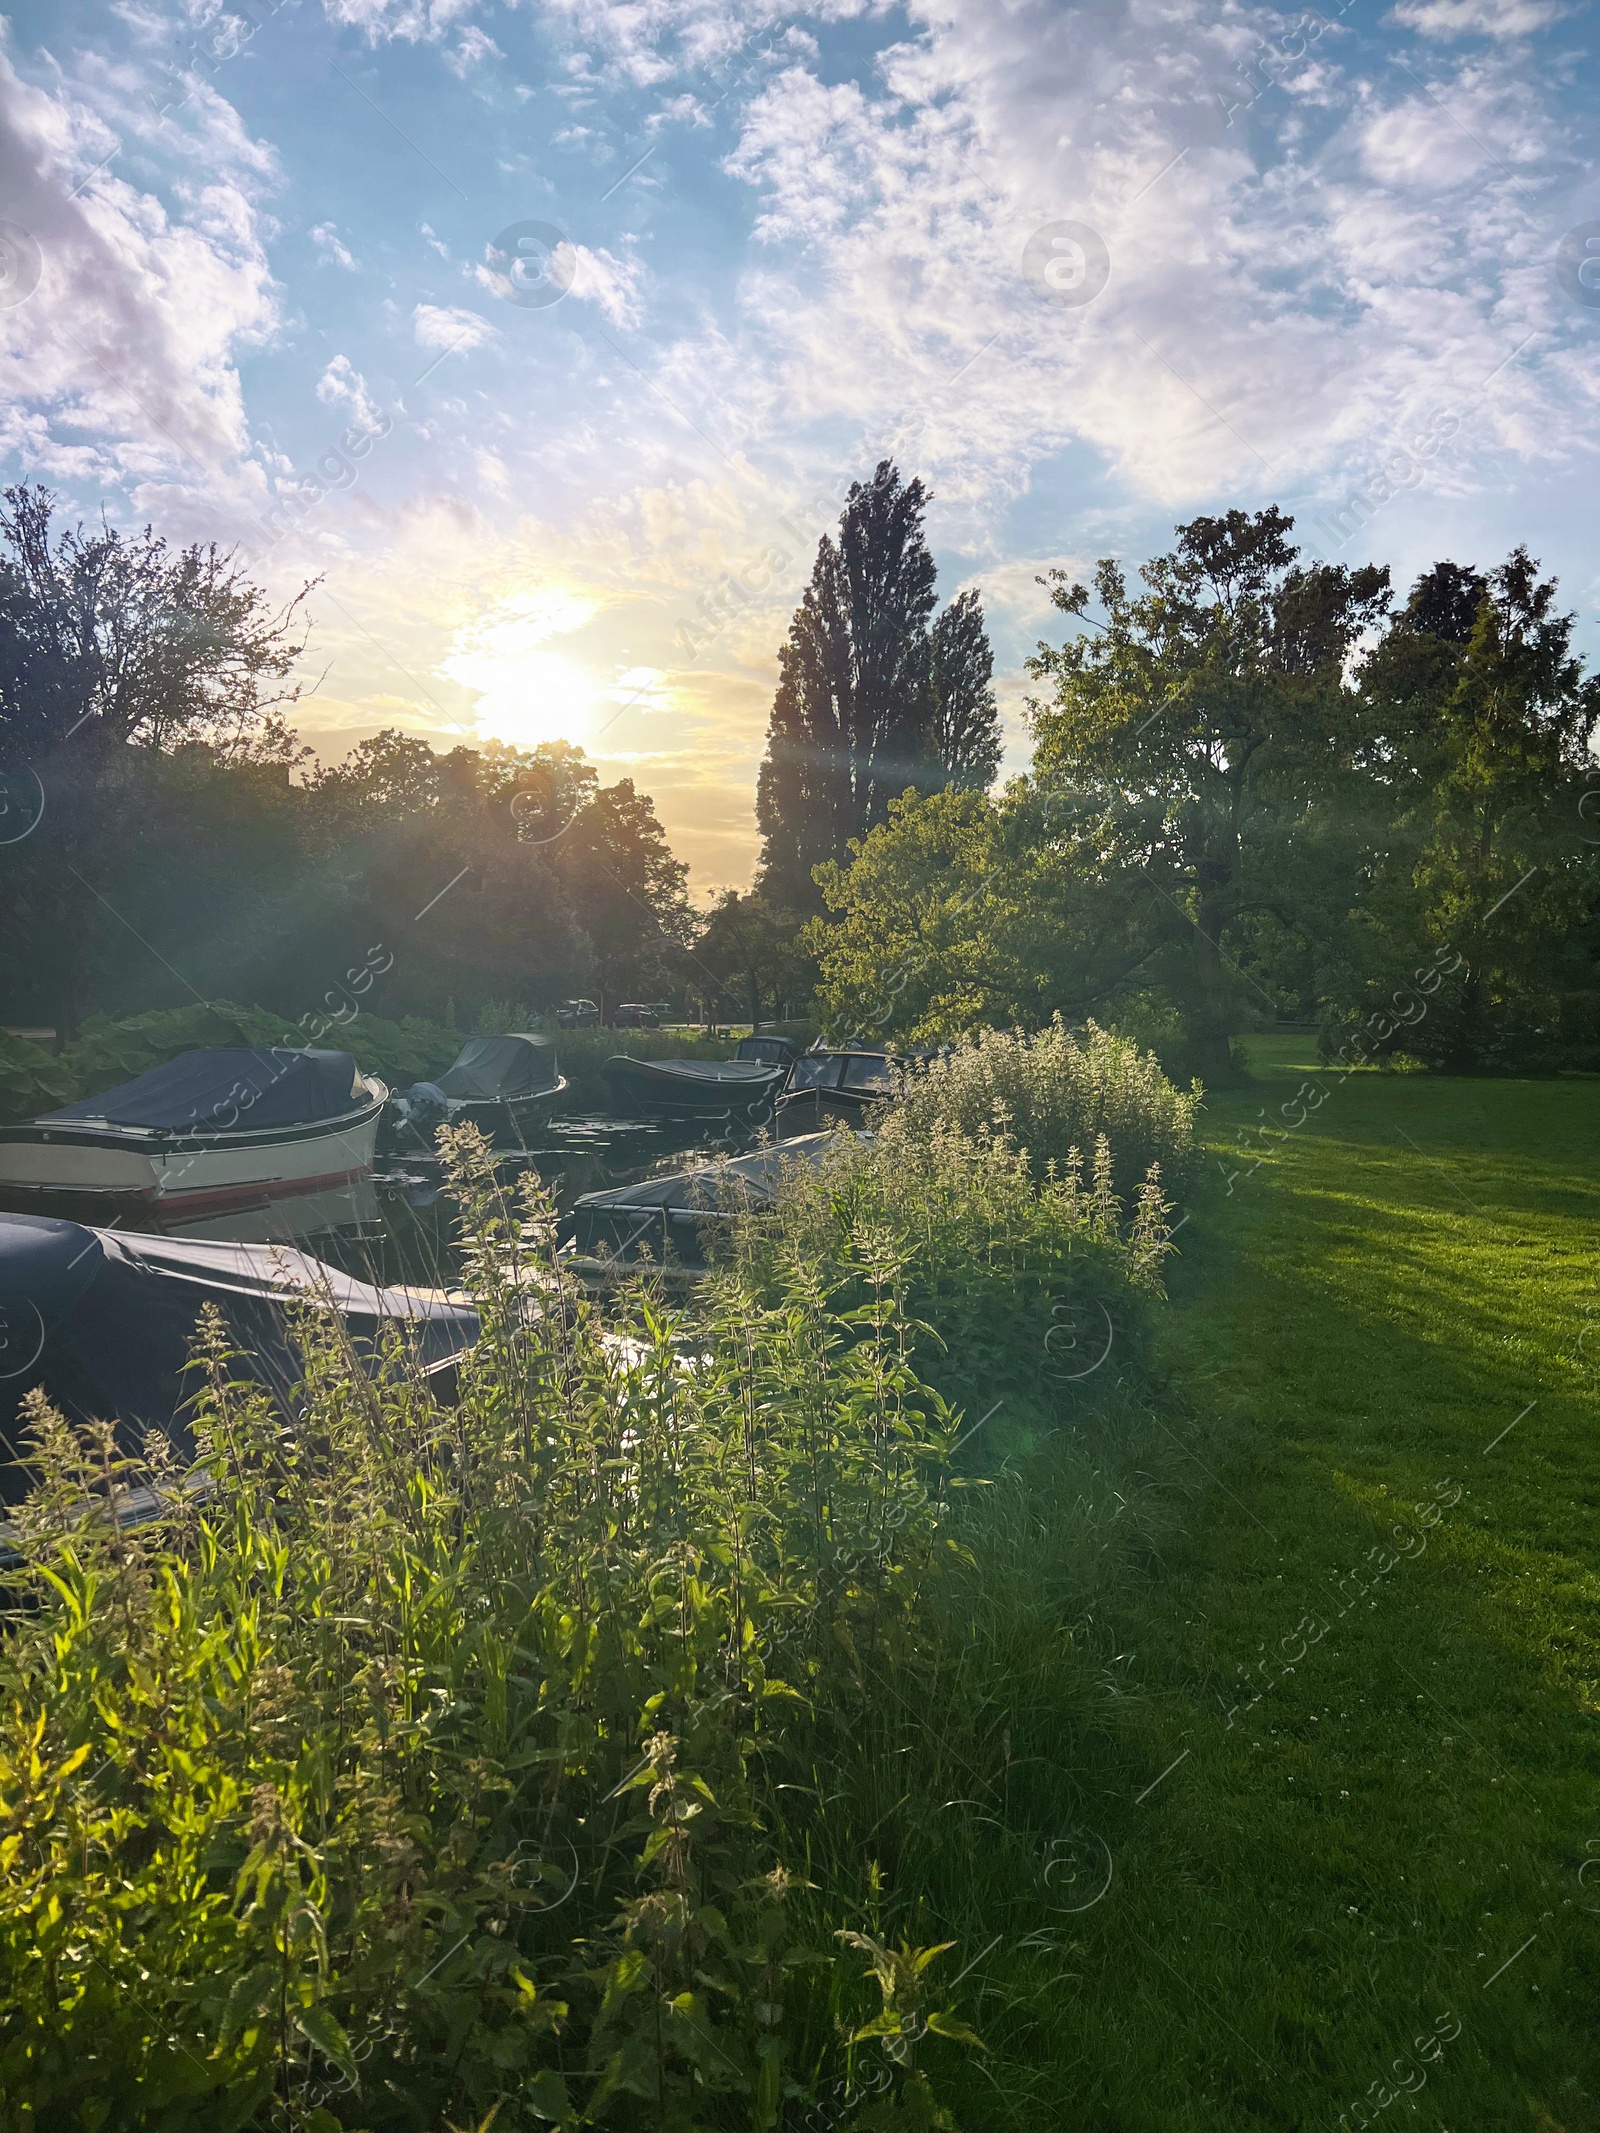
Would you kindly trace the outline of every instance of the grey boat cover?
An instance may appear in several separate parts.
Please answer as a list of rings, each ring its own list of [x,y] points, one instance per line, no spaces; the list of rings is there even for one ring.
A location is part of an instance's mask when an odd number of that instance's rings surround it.
[[[793,1040],[778,1034],[748,1036],[738,1043],[734,1057],[736,1061],[788,1066],[800,1055],[800,1048]]]
[[[275,1047],[211,1047],[185,1052],[126,1083],[42,1115],[34,1124],[94,1121],[172,1131],[246,1132],[334,1120],[356,1109],[367,1092],[352,1055],[342,1050]]]
[[[287,1408],[301,1371],[284,1310],[289,1300],[343,1320],[365,1365],[374,1366],[376,1338],[386,1324],[401,1324],[423,1366],[443,1363],[477,1339],[477,1313],[432,1291],[374,1287],[291,1247],[114,1233],[47,1217],[0,1216],[0,1501],[14,1501],[24,1492],[24,1474],[7,1463],[21,1454],[19,1414],[23,1393],[38,1385],[69,1418],[114,1420],[122,1450],[136,1451],[147,1425],[166,1427],[184,1454],[194,1449],[182,1412],[197,1383],[185,1368],[201,1307],[216,1303],[245,1359],[231,1367],[266,1387]]]
[[[661,1081],[668,1086],[675,1082],[696,1087],[740,1089],[765,1088],[780,1078],[782,1069],[773,1065],[746,1060],[714,1060],[646,1059],[620,1055],[604,1062],[602,1072],[623,1078],[640,1077]]]
[[[557,1055],[549,1040],[535,1033],[471,1037],[451,1067],[437,1079],[436,1085],[449,1100],[501,1101],[547,1090],[558,1084]]]
[[[584,1196],[575,1202],[571,1219],[572,1240],[579,1252],[591,1254],[601,1250],[628,1257],[643,1243],[658,1257],[668,1243],[676,1256],[691,1264],[701,1263],[696,1226],[704,1217],[758,1209],[770,1204],[785,1164],[821,1164],[830,1148],[851,1137],[846,1130],[837,1128],[809,1134],[736,1158]]]

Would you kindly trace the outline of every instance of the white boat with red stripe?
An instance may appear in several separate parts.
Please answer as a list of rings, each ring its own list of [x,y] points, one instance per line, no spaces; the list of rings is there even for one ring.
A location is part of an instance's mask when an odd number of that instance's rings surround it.
[[[142,1208],[162,1219],[218,1215],[353,1183],[370,1175],[379,1123],[389,1092],[381,1081],[363,1074],[347,1052],[311,1048],[239,1047],[187,1051],[129,1082],[0,1132],[0,1203],[23,1211],[62,1201],[107,1206],[134,1216]]]

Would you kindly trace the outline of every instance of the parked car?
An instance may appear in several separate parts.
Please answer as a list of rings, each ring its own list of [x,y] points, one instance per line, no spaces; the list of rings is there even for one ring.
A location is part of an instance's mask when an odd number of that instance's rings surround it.
[[[612,1026],[621,1029],[655,1029],[660,1027],[660,1016],[652,1005],[646,1003],[631,1002],[619,1004],[612,1018]]]
[[[571,1028],[598,1027],[600,1022],[599,1007],[594,1001],[586,999],[576,999],[563,1002],[557,1008],[556,1019],[558,1027]]]

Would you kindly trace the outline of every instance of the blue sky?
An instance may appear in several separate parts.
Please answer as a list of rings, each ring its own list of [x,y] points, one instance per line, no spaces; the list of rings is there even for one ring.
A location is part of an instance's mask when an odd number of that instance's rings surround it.
[[[1077,7],[999,0],[772,11],[736,0],[506,6],[501,0],[57,1],[11,14],[0,75],[0,417],[7,478],[45,480],[72,509],[241,545],[277,594],[319,576],[299,724],[324,755],[388,724],[434,740],[571,738],[651,792],[700,889],[749,878],[753,789],[783,627],[846,483],[887,449],[929,482],[942,590],[984,589],[1013,766],[1025,762],[1023,658],[1053,621],[1037,575],[1110,552],[1135,565],[1194,512],[1281,502],[1318,554],[1391,563],[1401,584],[1441,554],[1486,566],[1522,540],[1559,576],[1589,649],[1600,648],[1592,495],[1600,420],[1600,264],[1600,184],[1595,180],[1595,10],[1557,0],[1359,0],[1318,13],[1189,0]]]

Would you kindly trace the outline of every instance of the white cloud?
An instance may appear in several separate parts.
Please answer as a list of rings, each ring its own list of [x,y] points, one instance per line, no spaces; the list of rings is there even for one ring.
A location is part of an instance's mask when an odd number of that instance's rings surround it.
[[[347,406],[360,426],[369,431],[379,427],[381,411],[371,397],[365,379],[344,354],[338,354],[330,361],[318,382],[316,396],[326,404]]]
[[[457,22],[472,12],[477,0],[323,0],[330,20],[360,29],[373,45],[386,38],[416,43],[438,42]]]
[[[1332,28],[1290,60],[1280,16],[1265,9],[1168,5],[1157,30],[1139,13],[1065,11],[1046,0],[993,9],[971,0],[922,0],[919,38],[884,55],[880,89],[827,83],[791,66],[751,101],[727,168],[753,188],[765,254],[747,267],[740,331],[673,350],[668,377],[724,411],[720,432],[788,443],[842,423],[871,437],[899,410],[916,410],[915,460],[934,477],[945,528],[979,551],[1040,460],[1089,445],[1124,491],[1177,506],[1225,491],[1256,502],[1343,480],[1417,410],[1468,399],[1528,333],[1572,330],[1544,262],[1550,244],[1524,173],[1576,170],[1574,139],[1523,68],[1492,50],[1418,85]],[[1573,423],[1569,378],[1539,361],[1538,345],[1475,410],[1476,451],[1592,448],[1594,436]],[[1030,239],[1058,223],[1089,225],[1109,257],[1109,278],[1091,303],[1064,302],[1028,270]],[[1249,102],[1264,78],[1281,84],[1252,107],[1254,152],[1227,107]],[[1470,480],[1472,452],[1439,476]],[[1319,124],[1308,130],[1297,94],[1315,103]]]
[[[428,349],[470,351],[495,337],[497,329],[478,314],[455,307],[439,307],[418,303],[413,312],[415,337],[419,345]]]
[[[314,225],[309,233],[323,264],[334,264],[348,271],[357,271],[357,261],[340,238],[335,224],[330,221]]]
[[[504,55],[492,37],[475,24],[470,24],[463,28],[454,47],[443,52],[444,63],[458,78],[465,79],[488,58],[503,59]]]
[[[201,496],[233,481],[250,444],[234,355],[238,345],[262,341],[277,323],[277,303],[258,228],[257,189],[273,168],[272,157],[245,138],[233,113],[204,91],[183,112],[182,153],[208,142],[218,156],[205,175],[180,168],[170,205],[121,176],[123,139],[156,129],[154,106],[141,109],[128,81],[118,83],[128,101],[113,132],[77,85],[60,80],[55,94],[25,82],[0,53],[0,194],[26,264],[38,259],[37,286],[0,312],[0,442],[37,473],[92,488],[128,481],[143,495],[152,483]]]
[[[620,259],[604,248],[594,250],[577,244],[578,270],[571,293],[583,300],[593,302],[613,326],[630,331],[639,323],[641,313],[641,289],[645,273],[641,264],[633,255]]]
[[[1568,10],[1553,0],[1405,0],[1392,11],[1394,20],[1427,36],[1444,39],[1472,35],[1510,39],[1540,30],[1561,18]]]

